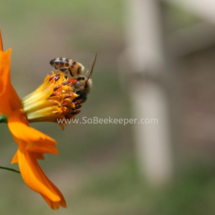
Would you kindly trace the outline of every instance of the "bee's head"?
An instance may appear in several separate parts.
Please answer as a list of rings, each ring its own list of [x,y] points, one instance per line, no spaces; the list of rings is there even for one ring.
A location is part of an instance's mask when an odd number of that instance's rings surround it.
[[[77,81],[75,85],[76,91],[81,91],[85,93],[89,93],[90,90],[92,86],[92,79],[88,79],[87,77],[81,76],[77,78]]]

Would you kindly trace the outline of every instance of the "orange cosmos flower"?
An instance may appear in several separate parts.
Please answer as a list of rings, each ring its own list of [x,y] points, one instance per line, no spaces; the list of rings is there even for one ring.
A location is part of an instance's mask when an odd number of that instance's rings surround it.
[[[10,68],[11,48],[4,52],[3,51],[2,40],[0,31],[0,84],[1,88],[0,93],[0,112],[3,114],[8,116],[8,127],[12,134],[14,139],[18,146],[18,149],[13,159],[12,158],[12,163],[18,162],[19,168],[23,179],[28,186],[36,192],[38,192],[42,196],[52,209],[57,209],[61,206],[66,208],[66,203],[64,198],[62,194],[59,190],[46,176],[38,164],[37,159],[44,160],[43,153],[47,153],[58,154],[56,147],[56,141],[48,136],[38,131],[33,128],[29,127],[28,120],[22,106],[22,102],[11,84],[10,75]]]

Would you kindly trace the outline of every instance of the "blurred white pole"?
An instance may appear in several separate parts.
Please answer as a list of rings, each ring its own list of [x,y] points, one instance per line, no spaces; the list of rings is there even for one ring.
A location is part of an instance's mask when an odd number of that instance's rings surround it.
[[[164,57],[165,55],[163,47],[161,25],[162,27],[162,22],[160,18],[159,7],[158,1],[154,0],[127,0],[127,11],[126,15],[127,19],[126,25],[127,31],[127,50],[125,54],[126,58],[125,61],[131,65],[132,79],[133,85],[131,91],[133,102],[134,117],[139,118],[155,118],[158,120],[158,124],[138,124],[134,125],[134,132],[137,152],[137,156],[140,166],[141,171],[152,185],[158,185],[167,183],[171,179],[173,171],[173,162],[172,157],[170,125],[169,120],[168,99],[163,85],[161,79],[165,79],[166,73],[163,71],[166,69]]]

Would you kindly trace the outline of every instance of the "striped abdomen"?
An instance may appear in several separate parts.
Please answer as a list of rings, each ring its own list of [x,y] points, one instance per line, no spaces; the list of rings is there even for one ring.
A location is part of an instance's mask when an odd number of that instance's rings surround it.
[[[73,77],[77,76],[83,73],[84,69],[84,66],[81,64],[77,62],[67,58],[56,58],[50,61],[51,66],[52,66],[57,70],[59,70]]]

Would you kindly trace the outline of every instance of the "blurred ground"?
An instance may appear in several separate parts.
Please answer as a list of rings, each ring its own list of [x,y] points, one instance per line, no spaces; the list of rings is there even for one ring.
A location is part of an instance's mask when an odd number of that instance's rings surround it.
[[[182,102],[184,130],[186,142],[181,144],[182,158],[187,157],[187,167],[182,169],[176,176],[176,180],[163,189],[157,190],[151,189],[140,177],[136,166],[132,136],[132,126],[112,125],[70,125],[63,131],[56,125],[43,123],[31,125],[56,139],[58,143],[59,156],[46,155],[46,160],[40,163],[47,176],[59,187],[67,200],[68,208],[52,211],[39,195],[28,189],[18,174],[0,170],[1,191],[0,200],[0,213],[8,215],[43,214],[106,215],[110,214],[137,215],[200,215],[204,213],[208,215],[214,215],[215,186],[214,153],[214,105],[213,101],[214,89],[213,85],[215,48],[211,48],[183,59],[185,69],[182,74],[183,85],[181,89],[183,96]],[[94,85],[87,102],[83,107],[80,116],[108,118],[106,117],[131,118],[130,103],[127,92],[121,90],[117,69],[117,59],[124,47],[123,24],[123,1],[116,0],[102,1],[97,0],[65,1],[32,1],[22,0],[20,1],[0,1],[0,26],[3,34],[4,48],[13,47],[11,76],[13,84],[21,97],[27,95],[39,86],[47,74],[51,72],[49,61],[56,57],[69,57],[83,63],[86,67],[90,65],[96,52],[98,53],[98,59],[93,77]],[[1,134],[1,146],[0,165],[15,168],[19,167],[9,164],[16,150],[16,146],[6,126],[0,124]]]

